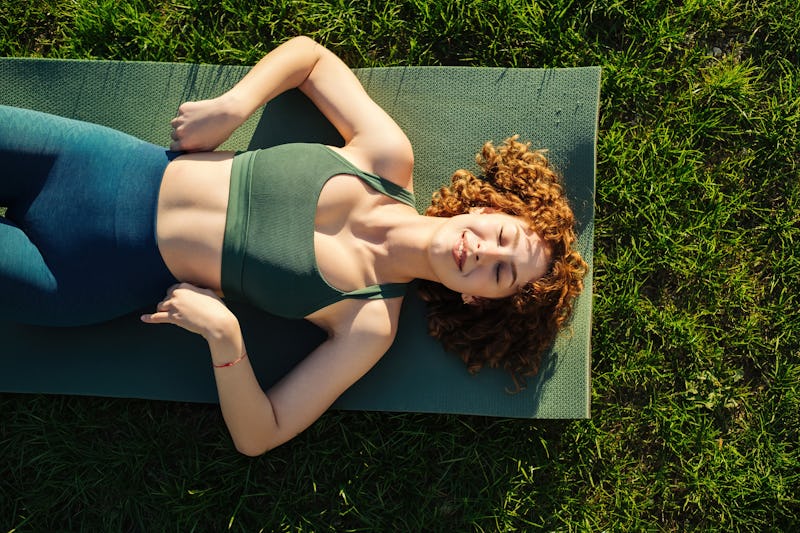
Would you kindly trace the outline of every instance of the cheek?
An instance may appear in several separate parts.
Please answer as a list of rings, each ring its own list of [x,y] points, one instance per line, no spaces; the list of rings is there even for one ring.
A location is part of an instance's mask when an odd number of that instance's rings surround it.
[[[469,287],[464,291],[479,296],[492,299],[501,298],[508,296],[504,290],[495,283],[494,273],[469,278]]]

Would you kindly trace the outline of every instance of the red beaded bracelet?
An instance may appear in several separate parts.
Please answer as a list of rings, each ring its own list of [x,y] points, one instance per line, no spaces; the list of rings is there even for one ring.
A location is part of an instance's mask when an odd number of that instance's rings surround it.
[[[227,363],[221,364],[220,365],[214,364],[213,365],[214,368],[224,368],[233,366],[237,364],[247,357],[247,353],[243,352],[241,356],[238,358],[234,360]]]

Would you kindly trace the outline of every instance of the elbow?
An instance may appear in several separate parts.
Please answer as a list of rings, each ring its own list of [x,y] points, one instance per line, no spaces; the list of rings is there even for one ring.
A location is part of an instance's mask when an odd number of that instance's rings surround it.
[[[307,53],[316,56],[319,54],[318,49],[323,46],[312,38],[304,35],[294,37],[287,41],[286,44],[303,53]]]
[[[307,36],[297,36],[284,43],[295,55],[298,58],[303,58],[300,62],[305,65],[302,77],[296,81],[296,87],[305,92],[304,88],[308,81],[309,77],[322,56],[323,46],[313,39]]]
[[[237,451],[242,454],[248,457],[252,458],[256,458],[260,456],[265,454],[268,450],[259,451],[254,449],[252,450],[247,448],[237,447]]]
[[[270,451],[272,447],[263,443],[254,443],[234,442],[235,447],[238,452],[246,456],[255,458],[265,454],[266,452]]]
[[[233,443],[237,451],[242,454],[249,457],[258,457],[265,454],[278,446],[288,439],[281,438],[277,430],[265,434],[257,435],[257,434],[233,436]]]
[[[310,44],[317,45],[318,43],[313,38],[303,35],[299,35],[301,36],[296,36],[292,38],[287,42],[290,42],[300,44]]]
[[[281,434],[273,408],[267,395],[263,393],[261,409],[256,415],[239,420],[240,424],[228,425],[233,444],[238,452],[249,457],[257,457],[263,455],[286,440],[281,438]]]
[[[266,453],[278,445],[269,435],[257,435],[253,434],[247,435],[232,435],[234,447],[240,453],[249,457],[258,457]]]

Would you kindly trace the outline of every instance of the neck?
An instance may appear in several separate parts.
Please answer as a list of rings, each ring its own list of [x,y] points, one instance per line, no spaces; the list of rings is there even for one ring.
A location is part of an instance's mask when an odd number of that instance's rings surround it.
[[[387,278],[401,280],[424,279],[434,281],[438,281],[432,270],[428,254],[429,245],[435,232],[445,220],[439,217],[421,216],[410,212],[401,214],[392,220],[388,220],[385,242],[379,248],[376,253],[376,268]]]

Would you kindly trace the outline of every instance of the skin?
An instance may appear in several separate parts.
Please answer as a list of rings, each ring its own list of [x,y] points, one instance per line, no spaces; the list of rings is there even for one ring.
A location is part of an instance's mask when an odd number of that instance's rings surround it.
[[[531,280],[537,279],[545,275],[549,265],[550,253],[538,234],[530,230],[522,220],[504,213],[485,209],[449,218],[434,236],[429,248],[430,260],[439,281],[449,288],[462,293],[468,301],[477,298],[504,298],[512,295]]]
[[[213,100],[184,103],[172,123],[172,150],[190,152],[169,163],[163,179],[158,204],[157,233],[159,248],[168,268],[181,283],[170,288],[152,313],[141,316],[144,323],[177,325],[206,338],[214,365],[233,362],[246,352],[238,321],[221,300],[221,262],[232,153],[214,150],[258,108],[281,92],[297,87],[310,98],[346,140],[343,148],[333,148],[358,167],[412,190],[413,151],[407,137],[392,119],[370,99],[348,67],[329,51],[306,37],[289,40],[266,56],[233,89]],[[545,274],[548,253],[536,234],[527,230],[519,219],[497,212],[475,212],[449,219],[421,216],[412,208],[374,191],[355,177],[341,174],[328,180],[320,193],[315,220],[314,246],[320,272],[331,285],[347,291],[378,283],[406,282],[418,278],[436,281],[468,296],[492,298],[510,295],[518,285]],[[234,365],[214,370],[223,417],[238,451],[256,456],[289,440],[315,421],[337,397],[369,370],[391,345],[397,330],[401,298],[378,300],[344,300],[319,310],[305,318],[327,331],[329,338],[267,392],[260,388],[247,357]]]

